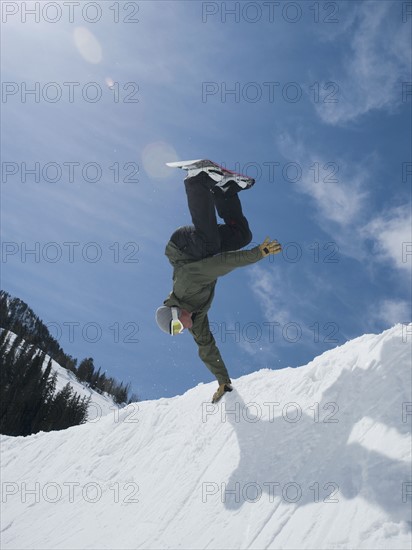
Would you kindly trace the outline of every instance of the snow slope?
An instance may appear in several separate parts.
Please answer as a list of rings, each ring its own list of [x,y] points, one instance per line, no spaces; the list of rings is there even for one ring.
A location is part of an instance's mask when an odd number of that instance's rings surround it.
[[[88,415],[87,422],[96,422],[100,417],[108,414],[115,409],[116,410],[120,408],[107,393],[100,394],[100,393],[86,386],[84,383],[80,382],[72,372],[65,368],[60,366],[56,361],[52,360],[52,370],[57,372],[56,391],[60,391],[68,382],[76,393],[82,397],[89,397],[91,398],[88,409]],[[46,360],[44,364],[47,365],[49,358],[46,354]]]
[[[410,346],[412,327],[398,325],[378,335],[364,335],[316,358],[304,367],[276,371],[262,370],[234,381],[236,391],[226,395],[220,405],[209,404],[216,384],[199,385],[181,396],[139,403],[90,423],[59,432],[41,433],[24,438],[2,437],[2,547],[6,549],[154,549],[173,548],[196,549],[280,548],[285,549],[405,549],[411,547],[411,421],[412,415]]]

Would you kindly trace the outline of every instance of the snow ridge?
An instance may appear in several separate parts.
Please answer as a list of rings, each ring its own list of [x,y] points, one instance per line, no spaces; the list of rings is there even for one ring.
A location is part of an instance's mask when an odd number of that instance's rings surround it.
[[[169,548],[196,548],[371,549],[410,549],[412,489],[411,462],[411,353],[412,325],[398,325],[378,335],[364,335],[316,358],[304,367],[274,371],[266,369],[234,380],[235,390],[217,405],[209,403],[216,384],[202,384],[177,397],[137,403],[83,425],[59,432],[41,433],[24,438],[2,437],[3,482],[2,487],[2,541],[4,549]]]

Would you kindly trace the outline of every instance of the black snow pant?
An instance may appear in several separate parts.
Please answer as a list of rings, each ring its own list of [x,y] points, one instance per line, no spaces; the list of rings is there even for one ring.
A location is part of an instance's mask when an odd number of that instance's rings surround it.
[[[207,173],[202,172],[195,176],[184,180],[188,203],[193,225],[180,227],[171,235],[171,240],[180,250],[196,260],[204,258],[221,252],[238,250],[251,242],[252,236],[247,219],[243,214],[241,205],[237,192],[230,196],[225,196],[220,190],[212,193],[212,189],[216,183]],[[216,211],[225,224],[217,224]]]

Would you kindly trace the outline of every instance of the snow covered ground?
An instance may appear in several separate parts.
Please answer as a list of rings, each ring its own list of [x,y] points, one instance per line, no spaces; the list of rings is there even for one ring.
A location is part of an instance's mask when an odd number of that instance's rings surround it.
[[[410,549],[412,487],[411,462],[411,326],[398,325],[379,335],[365,335],[323,354],[305,366],[296,369],[264,370],[234,380],[235,390],[216,406],[209,403],[216,384],[199,385],[181,396],[138,403],[83,425],[59,432],[41,433],[23,438],[2,437],[2,548],[7,549],[162,549],[166,548],[201,549],[279,548],[286,549]]]
[[[56,361],[52,360],[52,370],[57,371],[56,391],[60,391],[68,382],[72,386],[74,391],[82,397],[85,396],[91,398],[88,410],[88,415],[87,422],[96,422],[100,417],[108,414],[112,411],[119,409],[119,407],[107,393],[102,394],[92,389],[87,387],[82,383],[78,381],[74,373],[60,366]],[[46,356],[47,358],[46,365],[50,357]]]

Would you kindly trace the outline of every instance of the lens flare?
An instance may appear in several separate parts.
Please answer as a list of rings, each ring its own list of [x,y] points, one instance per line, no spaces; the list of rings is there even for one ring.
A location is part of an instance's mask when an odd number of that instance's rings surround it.
[[[74,42],[79,52],[84,59],[89,62],[95,64],[100,63],[102,59],[102,49],[100,44],[96,37],[87,28],[83,27],[76,27],[74,30]]]
[[[160,141],[148,144],[144,149],[142,153],[142,161],[144,169],[149,176],[155,178],[168,178],[171,174],[171,169],[165,165],[166,162],[170,162],[179,159],[175,150],[170,144]]]

